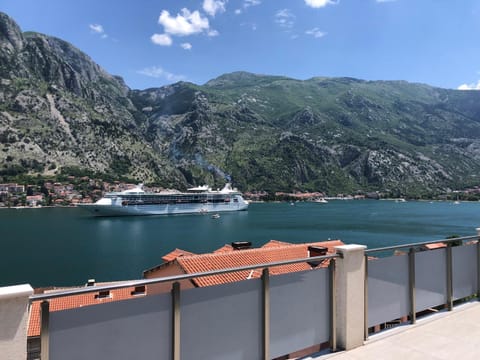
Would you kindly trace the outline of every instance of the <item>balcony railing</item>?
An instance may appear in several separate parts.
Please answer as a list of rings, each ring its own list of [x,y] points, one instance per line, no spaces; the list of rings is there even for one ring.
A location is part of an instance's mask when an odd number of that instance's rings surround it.
[[[408,319],[412,324],[416,322],[416,315],[430,309],[434,309],[443,305],[451,312],[455,300],[464,299],[480,293],[480,247],[479,242],[463,243],[467,241],[477,240],[479,236],[469,236],[425,242],[409,244],[366,250],[365,256],[388,251],[405,249],[409,252],[403,255],[386,257],[366,262],[365,291],[365,338],[368,338],[369,328],[395,320],[402,319]],[[442,243],[446,246],[425,252],[426,245]]]
[[[262,359],[270,359],[317,344],[329,342],[335,350],[335,322],[332,316],[335,304],[334,261],[340,255],[329,255],[184,275],[128,282],[106,286],[96,286],[66,291],[31,296],[30,301],[41,301],[41,360],[62,359],[68,354],[69,359],[97,358],[102,359]],[[172,283],[171,294],[160,294],[129,300],[54,312],[49,312],[49,299],[93,292],[103,292],[124,287],[148,286],[160,283]],[[262,278],[209,287],[181,290],[180,281],[209,276],[262,269]],[[284,275],[270,276],[269,269],[278,266],[308,262],[320,262],[331,260],[329,267],[311,271],[297,272]]]
[[[401,321],[415,323],[417,315],[431,309],[445,308],[452,311],[455,300],[472,298],[480,293],[480,247],[478,235],[365,250],[365,246],[349,245],[338,247],[337,254],[161,278],[131,281],[105,286],[91,286],[79,289],[30,296],[29,302],[41,302],[41,360],[75,359],[272,359],[326,343],[333,352],[337,348],[348,349],[362,344],[372,330],[382,324]],[[129,287],[147,286],[164,283],[171,285],[171,292],[138,297],[133,299],[58,311],[50,311],[49,302],[54,298],[102,292]],[[261,270],[262,277],[227,284],[200,288],[181,289],[182,281],[222,274]],[[319,262],[330,261],[329,266],[306,271],[270,276],[270,269],[282,265]],[[442,243],[446,246],[430,251],[422,251],[426,245]],[[406,253],[391,256],[391,252],[405,248]],[[376,258],[377,254],[390,255]]]

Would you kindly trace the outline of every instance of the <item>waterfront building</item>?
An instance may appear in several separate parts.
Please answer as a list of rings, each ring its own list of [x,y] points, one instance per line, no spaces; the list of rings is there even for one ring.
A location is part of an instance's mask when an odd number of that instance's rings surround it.
[[[336,246],[345,245],[341,240],[332,240],[319,242],[296,244],[275,240],[271,240],[259,248],[251,248],[250,242],[239,242],[225,245],[212,253],[202,254],[196,254],[180,249],[176,249],[162,258],[163,263],[144,271],[143,277],[147,279],[177,275],[197,273],[274,262],[334,254]],[[249,271],[243,271],[203,277],[181,281],[182,288],[204,287],[251,279],[260,278],[262,273],[261,269]],[[313,263],[298,263],[270,268],[270,275],[277,275],[314,269],[328,267],[329,259],[319,264]],[[167,284],[151,285],[150,291],[155,293],[169,291],[171,287]]]

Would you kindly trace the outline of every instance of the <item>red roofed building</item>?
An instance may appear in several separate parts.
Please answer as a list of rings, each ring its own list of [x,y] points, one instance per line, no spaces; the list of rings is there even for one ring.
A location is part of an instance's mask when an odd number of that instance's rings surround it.
[[[164,260],[169,259],[162,264],[144,271],[144,278],[156,278],[174,275],[189,274],[260,264],[305,258],[312,256],[318,256],[318,254],[310,254],[309,247],[326,247],[328,255],[336,253],[334,247],[344,245],[341,240],[298,244],[294,244],[272,240],[260,248],[236,250],[233,245],[226,245],[212,253],[196,255],[192,254],[186,256],[187,252],[177,249],[163,257]],[[261,277],[261,269],[257,269],[202,277],[183,281],[182,288],[202,287],[216,285]],[[305,262],[273,267],[269,269],[271,275],[276,275],[309,270],[316,268]],[[149,292],[162,292],[167,291],[171,288],[171,284],[159,285],[149,285]],[[330,260],[325,260],[317,267],[327,267]],[[249,243],[241,243],[244,245]]]

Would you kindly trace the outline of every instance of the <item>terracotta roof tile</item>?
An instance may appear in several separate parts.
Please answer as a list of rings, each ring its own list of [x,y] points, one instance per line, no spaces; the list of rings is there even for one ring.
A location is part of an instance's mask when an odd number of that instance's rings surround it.
[[[443,248],[447,247],[447,245],[443,243],[432,243],[434,244],[429,244],[425,245],[426,248],[430,250],[441,248]]]
[[[71,309],[86,306],[96,305],[111,302],[124,300],[136,297],[137,295],[132,295],[136,287],[129,287],[127,288],[116,289],[110,291],[110,297],[98,298],[98,292],[55,298],[49,300],[50,304],[50,312]],[[40,305],[41,301],[34,301],[31,305],[29,318],[28,337],[36,336],[40,336]]]
[[[334,246],[344,245],[343,241],[337,240],[330,241],[301,244],[287,244],[283,245],[276,243],[272,243],[268,246],[263,248],[242,250],[227,252],[214,252],[216,253],[181,257],[176,260],[186,273],[194,273],[259,264],[293,259],[308,258],[308,246],[323,246],[328,248],[328,254],[335,253]],[[200,287],[216,285],[260,277],[261,270],[252,271],[243,271],[232,273],[209,276],[193,279],[194,284]],[[298,263],[296,264],[284,265],[270,268],[270,274],[275,275],[301,271],[310,270],[311,266],[307,263]],[[324,267],[328,266],[329,261],[324,261],[319,267]]]
[[[279,247],[279,246],[294,245],[294,244],[289,243],[276,240],[270,240],[270,241],[263,245],[262,248]]]
[[[224,246],[214,251],[214,253],[221,253],[234,251],[233,247],[229,244],[225,244]]]
[[[169,262],[174,260],[178,257],[183,256],[187,256],[194,255],[196,254],[180,249],[176,248],[176,249],[162,257],[162,260],[165,262]]]

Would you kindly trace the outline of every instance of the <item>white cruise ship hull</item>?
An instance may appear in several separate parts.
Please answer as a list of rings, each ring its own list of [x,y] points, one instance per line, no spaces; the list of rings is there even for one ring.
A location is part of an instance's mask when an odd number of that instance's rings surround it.
[[[178,204],[132,205],[124,206],[120,205],[86,204],[79,204],[80,207],[90,212],[96,216],[124,216],[147,215],[163,215],[186,214],[201,214],[223,212],[248,210],[248,203],[244,201],[237,202],[239,203],[215,204]]]

